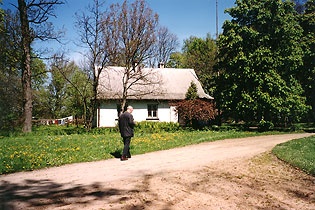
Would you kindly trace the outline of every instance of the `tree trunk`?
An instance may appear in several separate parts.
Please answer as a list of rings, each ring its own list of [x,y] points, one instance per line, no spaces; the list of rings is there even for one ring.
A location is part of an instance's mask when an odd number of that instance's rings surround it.
[[[30,34],[28,17],[26,4],[24,0],[18,0],[18,7],[20,15],[21,26],[22,38],[22,46],[23,50],[22,61],[22,77],[23,99],[23,132],[31,132],[32,130],[32,99],[31,76],[31,65],[30,44],[32,39]]]
[[[91,100],[91,110],[89,122],[89,131],[92,128],[97,127],[97,123],[94,122],[96,116],[97,106],[98,106],[97,101],[97,96],[98,94],[97,89],[99,82],[99,77],[100,73],[103,69],[102,68],[98,68],[97,72],[95,72],[95,74],[93,84],[93,96]]]

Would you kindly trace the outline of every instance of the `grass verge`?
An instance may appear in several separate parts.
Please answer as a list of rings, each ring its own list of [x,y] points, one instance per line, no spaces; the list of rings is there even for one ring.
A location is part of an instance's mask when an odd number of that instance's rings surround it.
[[[299,168],[307,173],[312,175],[315,176],[315,136],[310,137],[294,140],[280,144],[273,148],[272,153],[274,154],[280,159],[286,162],[295,167]]]

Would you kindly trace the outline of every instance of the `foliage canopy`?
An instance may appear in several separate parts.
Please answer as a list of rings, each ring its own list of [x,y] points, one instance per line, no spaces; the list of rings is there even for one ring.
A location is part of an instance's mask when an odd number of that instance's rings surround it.
[[[236,6],[226,11],[232,16],[232,20],[225,22],[223,26],[223,34],[219,37],[218,44],[219,49],[217,70],[220,74],[217,78],[217,87],[215,97],[220,108],[224,115],[232,118],[237,121],[242,120],[248,122],[258,122],[262,119],[275,123],[285,125],[299,120],[309,109],[305,102],[307,100],[303,96],[303,90],[297,78],[303,59],[303,52],[300,43],[299,44],[303,32],[297,20],[293,4],[279,0],[262,1],[256,0],[236,0]]]

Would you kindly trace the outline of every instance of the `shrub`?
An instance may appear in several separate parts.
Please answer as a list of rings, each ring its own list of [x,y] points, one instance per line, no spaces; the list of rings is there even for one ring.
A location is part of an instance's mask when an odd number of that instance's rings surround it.
[[[181,130],[179,123],[165,122],[153,122],[143,121],[136,124],[135,131],[141,133],[154,133],[163,131],[170,132],[175,132]]]
[[[200,128],[204,126],[209,121],[214,119],[217,114],[214,103],[211,101],[204,100],[200,99],[196,99],[192,100],[185,100],[174,103],[175,106],[180,118],[184,120],[186,126],[191,126],[194,128]]]
[[[259,131],[266,131],[270,130],[274,128],[274,124],[273,123],[269,121],[264,121],[266,120],[262,119],[261,120],[259,123],[258,127]]]

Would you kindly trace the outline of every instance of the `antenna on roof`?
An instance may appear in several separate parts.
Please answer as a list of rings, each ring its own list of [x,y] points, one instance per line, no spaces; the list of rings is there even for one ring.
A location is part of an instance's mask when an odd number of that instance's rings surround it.
[[[218,0],[216,0],[216,39],[218,39]]]

